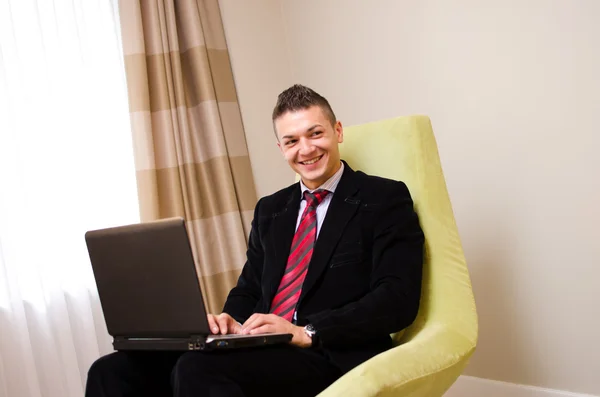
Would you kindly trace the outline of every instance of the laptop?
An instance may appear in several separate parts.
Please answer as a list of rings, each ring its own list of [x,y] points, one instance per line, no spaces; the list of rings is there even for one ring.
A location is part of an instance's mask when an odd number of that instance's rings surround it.
[[[290,342],[292,334],[228,335],[214,335],[210,332],[207,317],[207,309],[203,299],[184,219],[180,218],[171,218],[162,220],[91,231],[84,234],[102,308],[109,333],[113,338],[114,350],[206,350],[244,348]]]

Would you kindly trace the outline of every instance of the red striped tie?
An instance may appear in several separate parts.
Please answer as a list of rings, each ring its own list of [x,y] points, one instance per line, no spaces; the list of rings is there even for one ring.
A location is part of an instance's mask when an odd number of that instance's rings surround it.
[[[304,281],[312,255],[314,244],[316,240],[317,225],[316,208],[326,196],[329,192],[326,190],[320,190],[313,193],[305,190],[304,197],[308,203],[302,215],[300,223],[293,239],[286,269],[271,305],[271,312],[282,317],[291,322],[301,291],[302,285]]]

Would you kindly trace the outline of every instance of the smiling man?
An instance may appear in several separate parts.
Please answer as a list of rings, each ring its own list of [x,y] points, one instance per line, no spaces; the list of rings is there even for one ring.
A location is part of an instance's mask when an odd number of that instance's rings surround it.
[[[300,108],[290,111],[286,105],[295,101],[300,105],[303,97],[294,98],[293,96],[284,101],[281,97],[273,116],[274,127],[278,138],[277,144],[291,168],[302,177],[302,183],[308,188],[313,190],[320,186],[335,174],[341,167],[338,144],[343,142],[343,129],[340,121],[335,120],[335,116],[324,98],[319,102],[315,96],[316,104],[306,108]],[[301,89],[297,88],[290,95],[308,94]]]
[[[142,356],[116,352],[99,360],[90,368],[86,396],[137,396],[173,394],[178,397],[205,396],[315,396],[346,372],[372,357],[392,347],[390,334],[408,327],[416,317],[420,298],[424,239],[409,192],[404,183],[367,175],[353,169],[341,160],[338,145],[343,142],[343,128],[326,99],[311,89],[300,85],[294,85],[279,95],[272,117],[278,146],[289,165],[301,178],[299,182],[261,199],[256,205],[247,252],[247,259],[236,286],[231,290],[221,314],[208,316],[212,332],[224,334],[288,333],[294,335],[289,345],[219,352],[149,353]]]

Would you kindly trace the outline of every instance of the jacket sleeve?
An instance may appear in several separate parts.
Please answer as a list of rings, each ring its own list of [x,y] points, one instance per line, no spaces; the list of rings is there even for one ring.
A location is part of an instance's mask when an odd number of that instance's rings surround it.
[[[248,245],[246,262],[238,279],[237,285],[231,290],[224,305],[223,312],[230,314],[236,321],[243,323],[253,312],[261,296],[261,278],[264,259],[264,253],[258,227],[259,207],[263,199],[260,199],[255,208]]]
[[[339,308],[324,311],[306,316],[307,321],[315,327],[319,334],[319,340],[323,347],[364,342],[402,330],[411,324],[417,316],[421,291],[424,237],[413,204],[409,191],[404,183],[394,183],[391,194],[383,200],[384,204],[375,218],[373,226],[372,269],[369,285],[371,290],[358,300]]]

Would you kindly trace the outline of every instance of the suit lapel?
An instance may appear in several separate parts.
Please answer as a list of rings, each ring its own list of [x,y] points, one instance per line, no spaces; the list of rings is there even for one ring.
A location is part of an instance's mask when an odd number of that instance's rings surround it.
[[[339,241],[346,226],[358,209],[360,201],[355,195],[358,189],[354,181],[354,171],[346,164],[344,164],[345,168],[344,172],[330,203],[323,225],[316,242],[306,278],[303,284],[301,295],[299,299],[299,305],[303,298],[313,287],[327,266],[334,249]]]
[[[269,280],[265,280],[269,288],[268,299],[269,305],[276,292],[286,267],[288,257],[295,231],[300,203],[300,185],[298,183],[291,193],[284,205],[281,211],[273,214],[272,229],[270,232],[274,254],[274,260],[271,269],[264,275]]]

